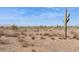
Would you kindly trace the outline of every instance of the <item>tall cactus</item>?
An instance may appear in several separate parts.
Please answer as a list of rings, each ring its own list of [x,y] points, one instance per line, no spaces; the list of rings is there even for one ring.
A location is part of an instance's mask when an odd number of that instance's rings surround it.
[[[70,14],[67,13],[67,8],[65,8],[65,12],[64,21],[64,25],[65,35],[65,39],[67,39],[67,23],[68,23],[70,19],[69,20]]]

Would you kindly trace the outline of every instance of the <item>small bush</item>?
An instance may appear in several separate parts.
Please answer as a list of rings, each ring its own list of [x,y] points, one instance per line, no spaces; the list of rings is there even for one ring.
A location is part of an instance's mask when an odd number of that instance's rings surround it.
[[[26,40],[20,39],[19,38],[18,42],[24,42]]]
[[[36,52],[36,50],[32,49],[32,52]]]
[[[27,47],[31,45],[27,42],[23,42],[22,45],[22,47]]]
[[[45,33],[44,36],[49,36],[49,33]]]
[[[47,39],[43,37],[42,37],[39,39]]]
[[[13,24],[11,27],[11,29],[16,30],[19,28],[17,26]]]
[[[32,37],[32,40],[35,40],[35,37]]]
[[[55,40],[55,38],[50,38],[53,40]]]
[[[5,40],[0,40],[0,44],[4,45],[9,44],[10,44],[9,41]]]

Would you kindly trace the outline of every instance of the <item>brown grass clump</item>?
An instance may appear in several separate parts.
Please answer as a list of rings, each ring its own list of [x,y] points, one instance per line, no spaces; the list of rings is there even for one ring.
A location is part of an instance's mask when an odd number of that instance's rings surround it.
[[[18,42],[24,42],[26,40],[20,39],[19,38]]]
[[[49,33],[44,33],[44,36],[49,36]]]
[[[39,39],[47,39],[43,37],[42,37]]]
[[[29,36],[32,36],[32,34],[29,34]]]
[[[0,44],[5,45],[10,44],[9,41],[5,40],[0,40]]]
[[[11,29],[16,30],[19,28],[17,26],[13,24],[11,27]]]
[[[35,37],[32,37],[32,40],[35,40]]]
[[[63,37],[59,37],[59,39],[65,39]]]
[[[73,39],[77,38],[77,34],[75,34],[69,39]]]
[[[52,37],[51,39],[54,40],[56,39]]]
[[[42,33],[40,33],[40,36],[42,36]]]
[[[49,33],[44,33],[44,37],[45,36],[51,37],[54,36]]]
[[[76,40],[79,40],[79,38],[76,38]]]
[[[22,45],[22,47],[27,47],[31,45],[27,42],[23,42]]]
[[[32,49],[32,52],[36,52],[36,50]]]

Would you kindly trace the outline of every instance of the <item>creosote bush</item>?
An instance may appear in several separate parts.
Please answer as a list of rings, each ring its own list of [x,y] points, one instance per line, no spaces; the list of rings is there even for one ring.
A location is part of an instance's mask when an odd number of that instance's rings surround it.
[[[32,37],[32,40],[35,40],[35,37]]]
[[[11,27],[11,29],[16,30],[19,28],[17,26],[13,24]]]

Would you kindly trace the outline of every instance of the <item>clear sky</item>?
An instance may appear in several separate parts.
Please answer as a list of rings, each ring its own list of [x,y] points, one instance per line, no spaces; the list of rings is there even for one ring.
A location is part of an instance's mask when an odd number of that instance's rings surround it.
[[[27,26],[34,26],[45,25],[49,25],[47,26],[52,25],[64,25],[64,6],[63,8],[59,7],[2,7],[4,8],[0,7],[0,24],[4,25],[5,24],[9,25],[10,24],[22,25]],[[73,8],[68,8],[68,12],[70,13],[70,20],[68,24],[68,25],[72,25],[79,26],[79,8],[75,7],[71,7]]]

